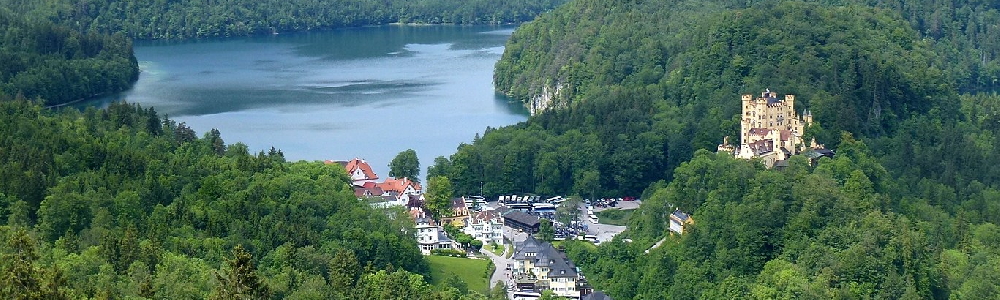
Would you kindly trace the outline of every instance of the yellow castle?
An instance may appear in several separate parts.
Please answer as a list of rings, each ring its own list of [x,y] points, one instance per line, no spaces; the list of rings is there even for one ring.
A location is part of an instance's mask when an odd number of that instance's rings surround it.
[[[732,152],[735,157],[746,159],[760,158],[765,165],[770,168],[794,155],[812,148],[821,147],[812,141],[808,146],[803,140],[804,127],[812,122],[812,114],[807,110],[803,111],[801,119],[794,110],[795,95],[785,95],[783,100],[778,97],[777,93],[773,92],[768,89],[763,92],[760,97],[754,98],[749,94],[742,95],[742,108],[739,146],[735,148],[729,144],[728,135],[718,147],[718,151]]]

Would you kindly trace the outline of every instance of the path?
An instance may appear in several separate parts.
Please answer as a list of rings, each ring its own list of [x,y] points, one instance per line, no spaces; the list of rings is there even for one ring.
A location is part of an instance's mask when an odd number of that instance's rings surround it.
[[[505,245],[505,250],[502,257],[496,255],[490,251],[483,248],[480,249],[480,252],[487,255],[492,261],[495,266],[495,270],[492,275],[490,279],[489,286],[492,288],[496,286],[497,281],[506,281],[506,268],[508,261],[505,257],[508,250]]]
[[[651,247],[648,249],[644,252],[648,254],[650,251],[659,247],[666,241],[667,237],[664,237],[664,238],[660,240]]]

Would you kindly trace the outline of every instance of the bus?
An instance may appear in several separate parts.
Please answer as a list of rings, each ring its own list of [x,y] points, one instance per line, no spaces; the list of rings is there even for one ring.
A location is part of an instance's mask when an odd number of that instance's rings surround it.
[[[533,207],[533,211],[541,213],[543,212],[547,212],[554,213],[556,208],[555,205],[547,203],[536,203],[532,204]]]
[[[525,203],[506,203],[505,206],[513,210],[519,210],[526,211],[530,209],[531,208],[531,204]]]
[[[512,293],[513,299],[514,300],[536,300],[540,298],[542,294],[531,291],[516,291]]]

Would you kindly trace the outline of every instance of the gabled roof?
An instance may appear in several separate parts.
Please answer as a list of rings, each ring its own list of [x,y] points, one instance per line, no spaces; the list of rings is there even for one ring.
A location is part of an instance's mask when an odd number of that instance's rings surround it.
[[[601,291],[594,291],[594,292],[583,297],[581,300],[612,300],[612,298]]]
[[[748,145],[754,154],[759,155],[769,153],[774,151],[773,141],[769,140],[762,140],[751,143]]]
[[[422,208],[424,204],[424,200],[422,199],[423,195],[414,195],[410,194],[406,206],[412,209],[417,207],[417,209]]]
[[[467,208],[467,205],[463,197],[459,197],[451,199],[451,208],[454,209],[463,209]]]
[[[419,184],[412,181],[405,177],[400,179],[389,177],[383,182],[377,184],[378,187],[385,191],[393,191],[402,194],[406,189],[409,186],[413,187],[414,190],[422,190]]]
[[[783,141],[789,141],[791,136],[791,131],[789,130],[781,130],[780,133],[780,139]]]
[[[576,266],[567,258],[565,254],[555,249],[551,244],[540,241],[529,235],[527,239],[516,247],[518,250],[511,258],[517,260],[528,260],[532,261],[534,266],[545,267],[549,269],[548,277],[553,278],[577,278]],[[528,253],[535,253],[529,257]]]
[[[365,176],[365,180],[374,180],[379,178],[373,171],[370,165],[365,161],[356,157],[355,159],[351,160],[345,165],[345,169],[347,170],[348,174],[353,174],[358,168],[362,171]]]
[[[515,210],[512,210],[504,215],[504,219],[507,219],[518,222],[527,226],[531,227],[535,226],[539,224],[539,217]]]
[[[472,216],[469,220],[470,224],[484,223],[488,223],[492,220],[499,219],[499,214],[494,210],[484,210],[479,212],[478,212]],[[501,221],[502,223],[502,218]]]
[[[360,169],[364,175],[366,180],[375,180],[379,178],[373,171],[371,167],[365,160],[359,158],[355,158],[347,161],[339,161],[327,160],[323,163],[330,164],[338,164],[344,167],[348,174],[348,175],[352,175],[356,170]]]
[[[670,219],[680,223],[693,223],[693,220],[689,214],[683,212],[678,209],[677,208],[669,217]]]
[[[364,185],[360,186],[355,185],[354,188],[355,195],[358,197],[369,196],[382,196],[384,193],[384,191],[373,184],[367,184],[372,182],[368,182]]]
[[[770,132],[770,129],[764,128],[752,128],[748,131],[750,135],[763,136]]]

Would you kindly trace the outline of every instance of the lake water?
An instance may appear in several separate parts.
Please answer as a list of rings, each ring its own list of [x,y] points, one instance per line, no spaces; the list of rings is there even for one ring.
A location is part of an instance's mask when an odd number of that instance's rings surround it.
[[[138,81],[130,91],[88,102],[95,105],[105,105],[111,100],[122,99],[155,109],[180,123],[185,122],[201,135],[213,128],[219,129],[226,143],[244,142],[254,152],[272,147],[282,150],[288,160],[313,160],[365,158],[382,179],[388,175],[388,162],[400,151],[414,148],[420,160],[423,176],[434,157],[451,155],[461,142],[470,143],[476,133],[482,133],[487,126],[496,127],[518,123],[527,119],[528,111],[494,92],[492,81],[493,66],[503,52],[503,45],[512,32],[513,27],[435,26],[383,26],[330,31],[234,39],[175,42],[137,42],[135,50],[142,72]]]

